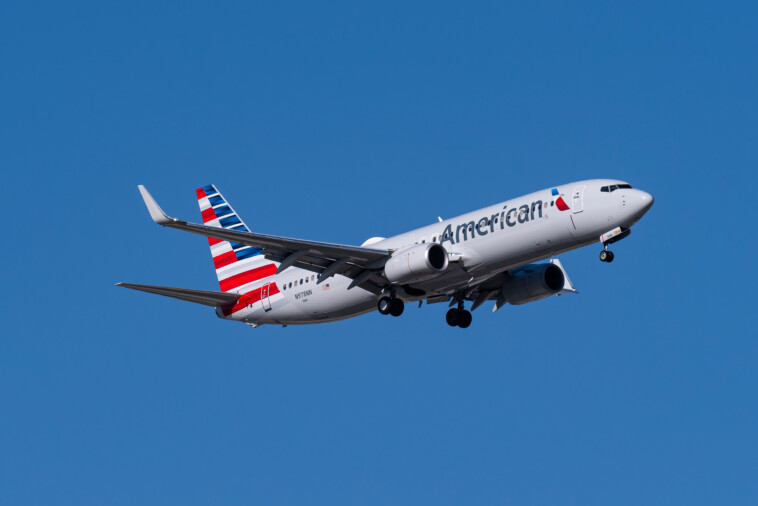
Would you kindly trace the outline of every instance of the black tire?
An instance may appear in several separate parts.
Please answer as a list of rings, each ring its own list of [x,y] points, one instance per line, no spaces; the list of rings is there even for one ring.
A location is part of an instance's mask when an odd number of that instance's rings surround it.
[[[378,310],[382,315],[386,315],[390,314],[392,298],[391,300],[389,297],[382,297],[378,302],[377,306]]]
[[[402,300],[398,299],[391,299],[389,311],[392,316],[397,317],[403,313],[404,309],[404,304]]]
[[[599,257],[601,261],[605,262],[609,262],[608,258],[610,252],[606,250],[602,250],[600,253]]]
[[[459,315],[460,311],[456,308],[451,308],[446,315],[446,320],[447,324],[453,327],[458,326],[459,319]]]
[[[461,328],[465,328],[469,327],[472,322],[472,316],[470,312],[466,310],[460,310],[458,320],[458,326]]]
[[[609,263],[614,261],[614,256],[613,252],[609,251],[608,252],[608,256],[606,261]]]

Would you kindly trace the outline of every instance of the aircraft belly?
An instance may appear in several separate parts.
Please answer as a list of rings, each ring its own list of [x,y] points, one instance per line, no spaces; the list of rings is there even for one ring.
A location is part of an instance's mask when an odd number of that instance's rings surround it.
[[[261,322],[284,322],[303,318],[303,313],[295,306],[288,302],[285,304],[281,304],[278,306],[272,306],[272,310],[265,313],[262,316],[259,320]]]
[[[287,325],[304,325],[322,323],[328,323],[348,319],[375,311],[376,309],[376,304],[373,300],[372,302],[340,309],[327,314],[296,317],[290,319],[284,320],[261,321],[260,323],[278,324]]]

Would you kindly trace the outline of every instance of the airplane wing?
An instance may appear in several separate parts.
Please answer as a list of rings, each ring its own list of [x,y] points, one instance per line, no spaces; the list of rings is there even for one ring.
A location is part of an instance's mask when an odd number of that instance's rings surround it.
[[[151,285],[146,285],[126,283],[117,283],[116,286],[120,286],[132,289],[166,296],[214,307],[233,304],[238,300],[239,296],[238,294],[227,293],[192,289],[177,288]]]
[[[493,313],[506,303],[502,296],[503,284],[510,278],[510,271],[495,274],[488,278],[477,282],[476,284],[467,286],[459,291],[457,294],[459,298],[463,298],[474,301],[471,310],[472,312],[488,300],[496,300],[496,304],[493,308]],[[564,287],[554,295],[561,295],[571,293],[578,293],[571,281],[566,270],[559,259],[555,258],[550,258],[549,263],[555,265],[562,271],[564,279]],[[430,300],[429,303],[440,302],[447,302],[447,299],[438,296],[435,300]],[[454,295],[450,300],[450,307],[457,303],[457,299]]]
[[[295,266],[319,273],[319,283],[335,274],[342,274],[354,280],[350,287],[360,286],[376,293],[380,291],[378,284],[385,282],[381,272],[387,259],[392,255],[392,250],[368,248],[313,241],[282,237],[243,231],[232,230],[191,223],[170,217],[164,213],[144,186],[139,184],[139,189],[153,221],[160,225],[235,243],[248,245],[263,249],[263,253],[269,259],[281,262],[278,273],[291,266]]]

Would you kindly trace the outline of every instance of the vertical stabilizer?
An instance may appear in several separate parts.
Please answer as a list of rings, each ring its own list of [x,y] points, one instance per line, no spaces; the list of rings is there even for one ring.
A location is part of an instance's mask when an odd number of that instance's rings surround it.
[[[212,238],[208,238],[209,244],[221,291],[228,292],[245,293],[251,284],[274,275],[279,264],[265,258],[260,248]],[[245,224],[213,185],[207,185],[196,190],[198,201],[204,225],[209,226],[241,231],[250,231]]]

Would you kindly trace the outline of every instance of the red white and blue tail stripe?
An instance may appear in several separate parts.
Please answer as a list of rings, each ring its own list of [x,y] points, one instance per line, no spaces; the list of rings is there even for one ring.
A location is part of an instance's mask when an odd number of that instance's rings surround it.
[[[260,248],[230,242],[212,238],[208,239],[221,291],[243,293],[252,288],[252,284],[274,275],[279,264],[265,259]],[[196,190],[199,205],[203,221],[206,226],[223,228],[232,230],[249,231],[245,224],[228,203],[213,185],[207,185]]]

